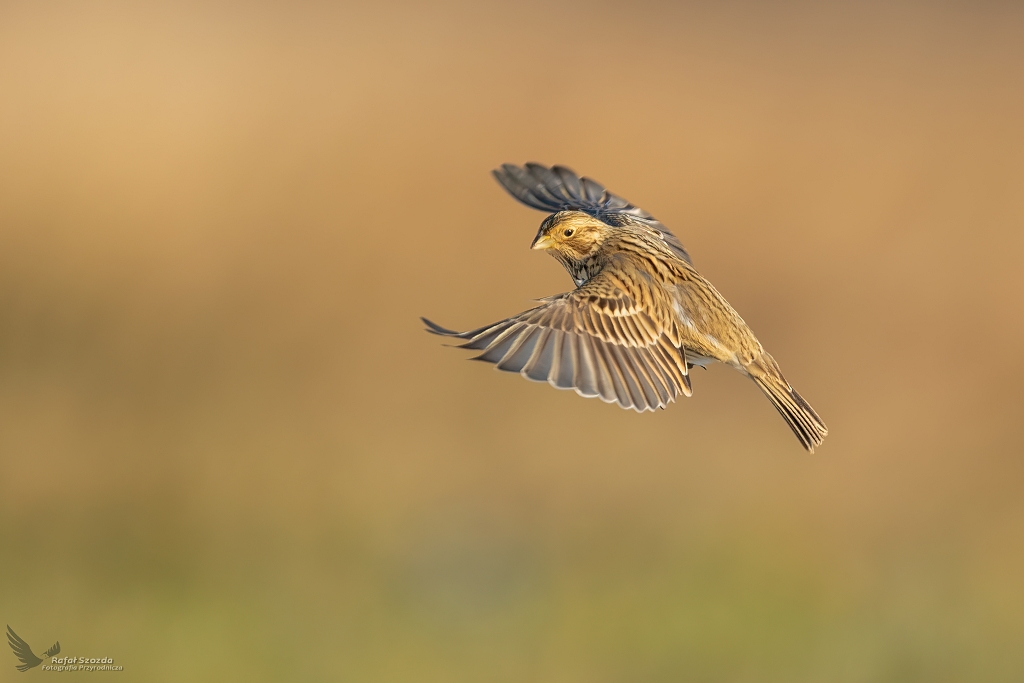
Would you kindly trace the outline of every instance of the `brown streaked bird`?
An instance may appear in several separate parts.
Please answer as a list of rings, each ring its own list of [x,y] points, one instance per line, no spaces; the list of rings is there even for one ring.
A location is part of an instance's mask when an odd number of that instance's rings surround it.
[[[828,433],[825,425],[808,403],[787,382],[774,358],[764,349],[745,322],[717,290],[697,272],[681,242],[648,213],[565,167],[527,163],[523,168],[507,163],[492,173],[503,187],[523,204],[551,213],[542,223],[531,248],[548,251],[566,268],[576,285],[576,290],[540,300],[541,305],[499,322],[467,332],[451,331],[423,318],[431,333],[467,340],[460,347],[482,352],[473,359],[494,363],[501,370],[520,373],[524,377],[641,412],[664,407],[679,395],[691,396],[689,369],[716,361],[726,363],[753,380],[781,414],[806,450],[813,452]]]

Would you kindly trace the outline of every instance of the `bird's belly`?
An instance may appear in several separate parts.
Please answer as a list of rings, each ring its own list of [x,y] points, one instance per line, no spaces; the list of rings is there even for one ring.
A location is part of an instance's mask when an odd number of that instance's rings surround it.
[[[685,349],[687,362],[704,367],[715,361],[722,362],[739,367],[735,351],[718,339],[705,331],[708,325],[704,323],[697,325],[681,304],[678,298],[674,297],[672,301],[674,311],[681,330]]]
[[[698,365],[705,368],[710,364],[717,361],[717,359],[693,353],[687,350],[685,355],[686,361],[692,365]]]

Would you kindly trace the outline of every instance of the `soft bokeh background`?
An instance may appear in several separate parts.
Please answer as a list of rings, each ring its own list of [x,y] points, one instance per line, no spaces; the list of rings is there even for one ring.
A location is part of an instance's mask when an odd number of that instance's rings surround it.
[[[1,615],[39,652],[59,638],[67,655],[114,657],[124,681],[829,681],[1018,681],[1024,679],[1024,305],[1024,14],[1019,3],[828,4],[510,3],[394,3],[345,4],[13,3],[0,5],[0,600]],[[461,329],[497,320],[572,285],[556,262],[527,248],[542,215],[514,203],[488,175],[498,163],[565,163],[651,211],[681,236],[699,267],[734,304],[831,427],[823,449],[808,457],[754,385],[721,366],[695,376],[693,397],[654,415],[640,415],[493,371],[421,332],[419,314]],[[21,680],[12,655],[1,654],[3,680]]]

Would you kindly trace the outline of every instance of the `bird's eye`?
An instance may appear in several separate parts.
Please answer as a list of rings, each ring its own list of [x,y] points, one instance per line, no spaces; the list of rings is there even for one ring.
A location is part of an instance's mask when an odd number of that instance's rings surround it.
[[[569,237],[573,234],[574,230],[570,228],[571,229],[567,229],[563,232],[564,236]]]

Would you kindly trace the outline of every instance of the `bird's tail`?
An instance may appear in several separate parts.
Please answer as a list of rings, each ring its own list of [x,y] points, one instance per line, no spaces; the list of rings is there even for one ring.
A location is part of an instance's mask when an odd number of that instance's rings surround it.
[[[793,432],[806,450],[813,453],[815,447],[820,446],[828,432],[826,425],[807,402],[791,387],[779,370],[777,363],[766,353],[765,357],[747,368],[748,373],[786,421]]]

